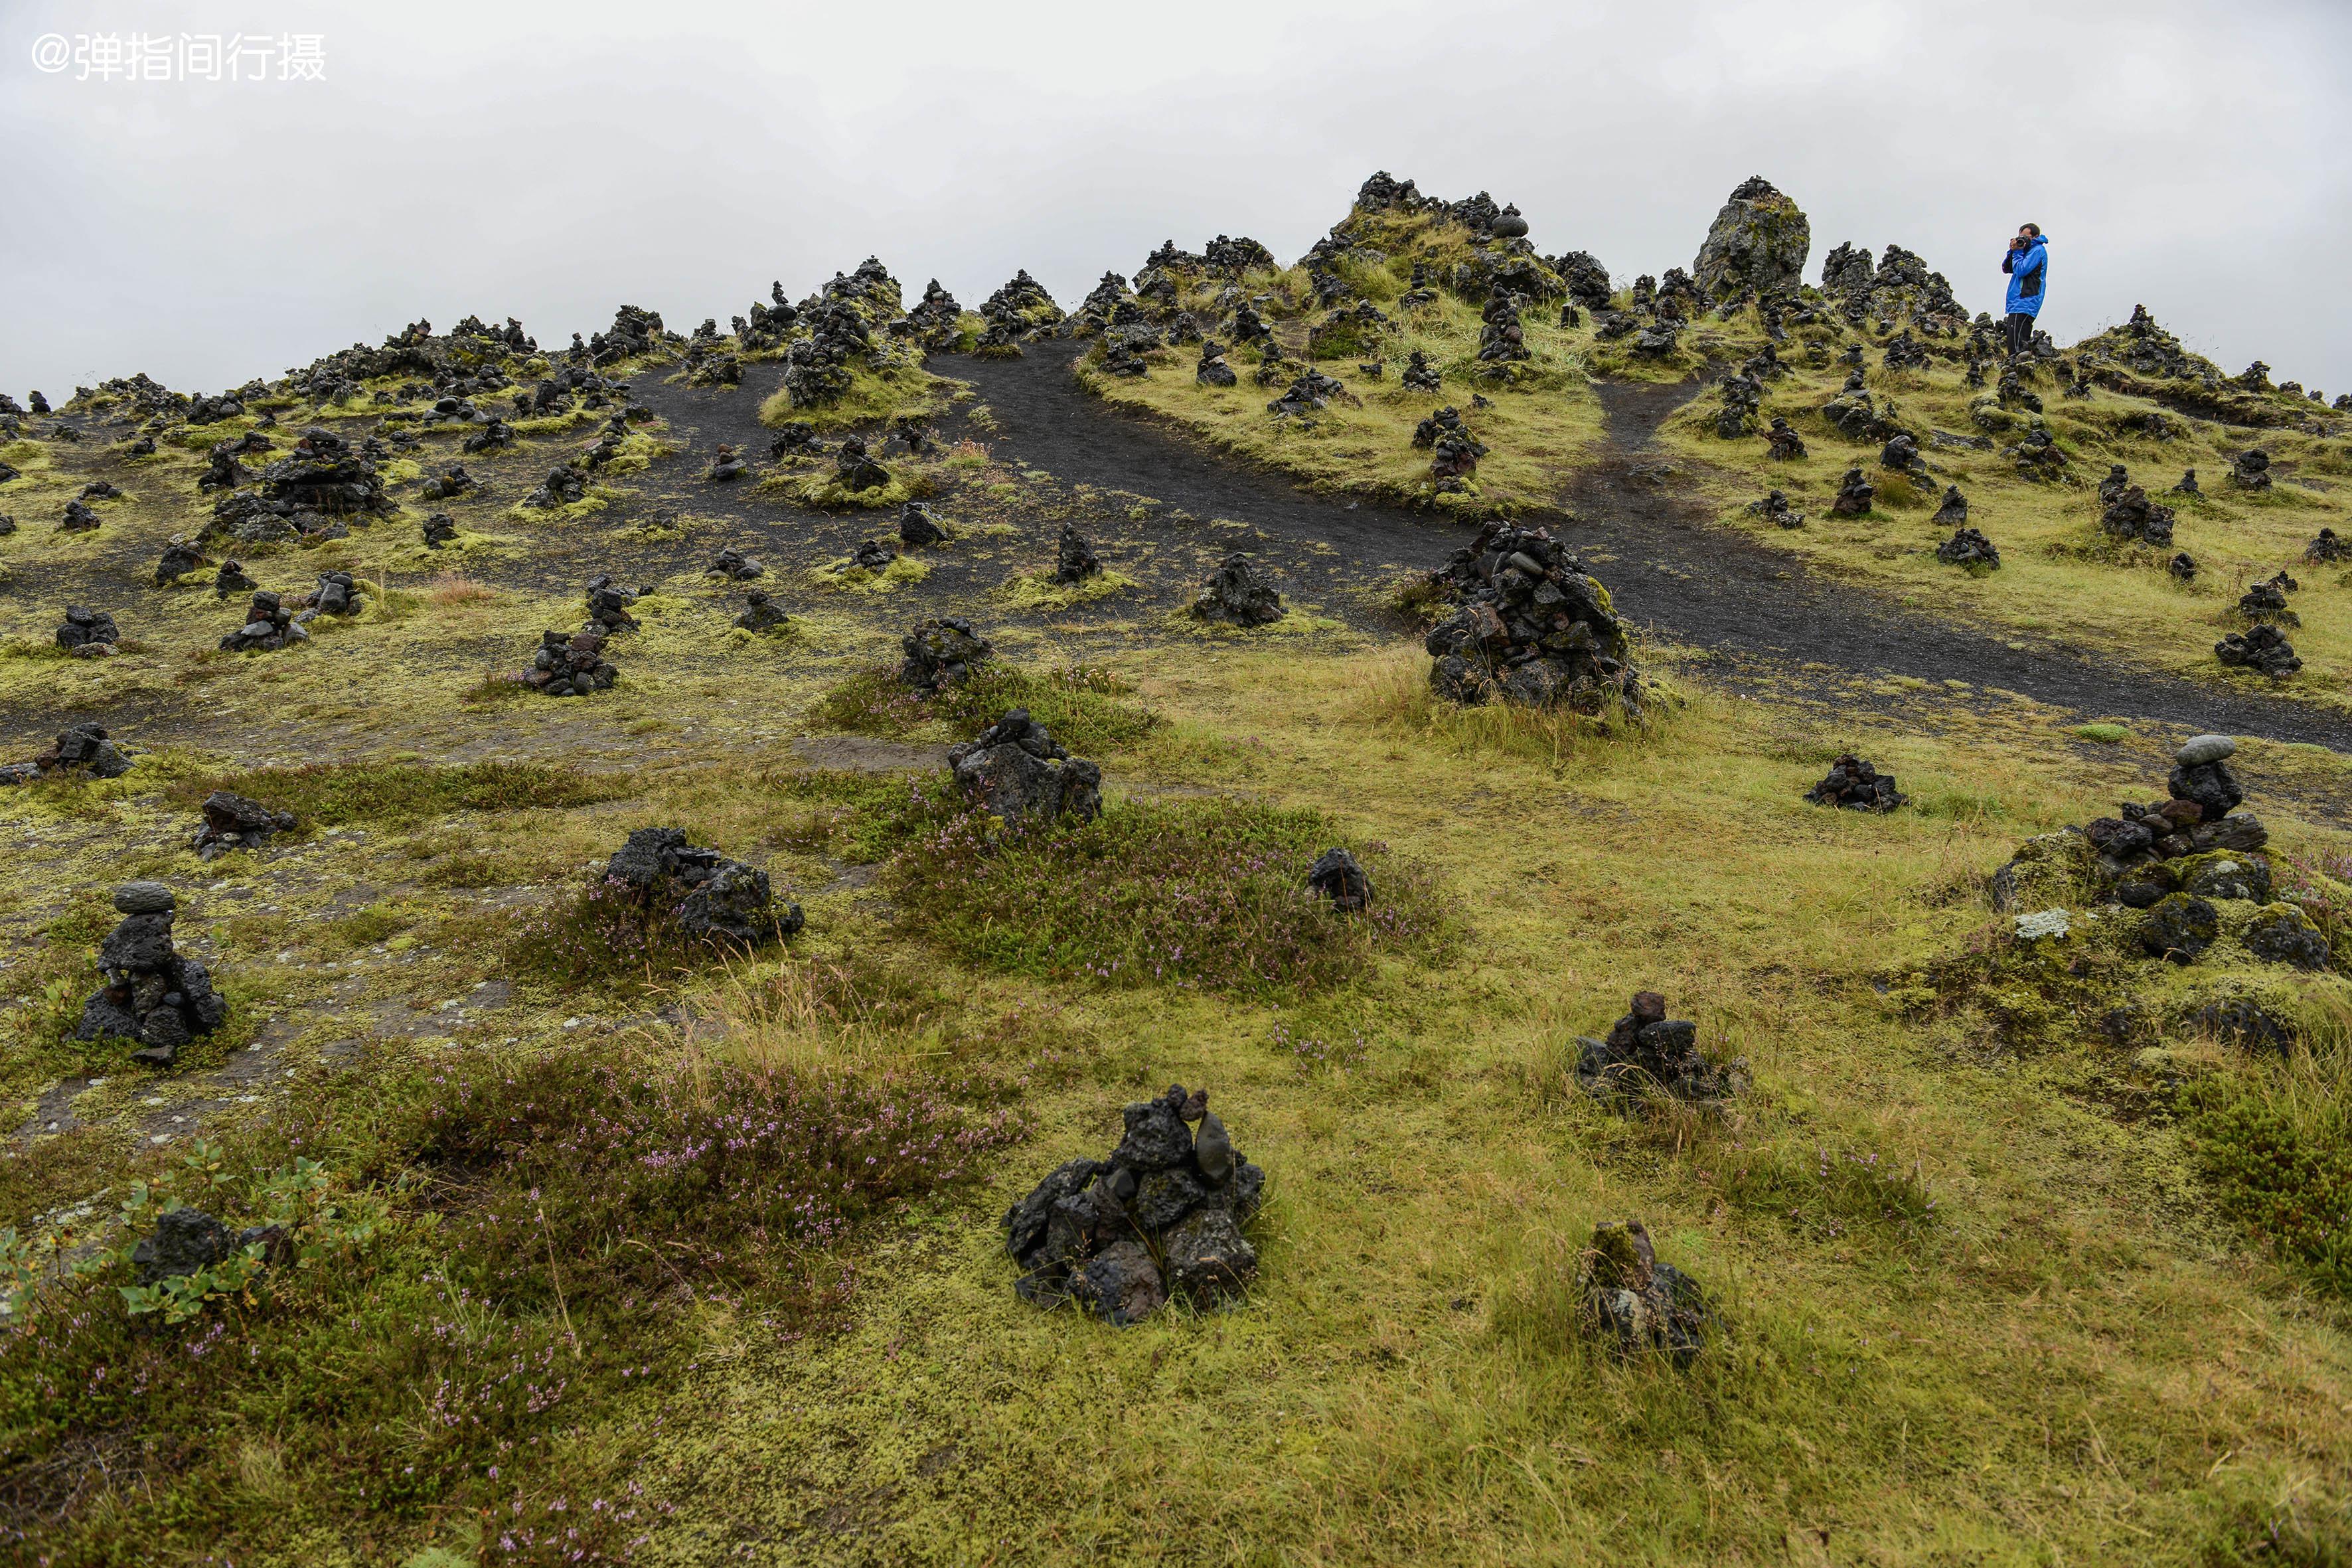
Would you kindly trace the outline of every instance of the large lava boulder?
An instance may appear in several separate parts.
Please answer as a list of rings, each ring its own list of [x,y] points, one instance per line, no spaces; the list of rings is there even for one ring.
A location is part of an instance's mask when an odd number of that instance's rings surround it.
[[[1068,816],[1083,821],[1101,815],[1101,769],[1093,762],[1074,757],[1024,709],[1015,708],[971,742],[951,748],[947,756],[958,785],[965,796],[1008,823],[1029,819],[1050,821]]]
[[[1724,298],[1752,288],[1761,296],[1791,290],[1800,284],[1810,253],[1810,222],[1794,202],[1759,175],[1736,187],[1714,221],[1693,266],[1692,278],[1710,297]]]
[[[1015,1288],[1022,1299],[1045,1306],[1071,1300],[1115,1325],[1132,1323],[1158,1310],[1172,1295],[1206,1307],[1244,1293],[1256,1277],[1258,1256],[1242,1231],[1259,1205],[1265,1173],[1236,1152],[1220,1119],[1207,1110],[1208,1093],[1176,1085],[1160,1099],[1124,1107],[1124,1139],[1104,1160],[1073,1159],[1052,1173],[1007,1211],[1002,1223],[1008,1252],[1023,1270]]]

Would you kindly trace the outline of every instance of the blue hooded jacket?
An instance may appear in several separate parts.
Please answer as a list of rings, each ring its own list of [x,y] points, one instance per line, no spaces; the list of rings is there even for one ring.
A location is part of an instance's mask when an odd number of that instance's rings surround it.
[[[2006,308],[2008,313],[2036,317],[2046,295],[2047,268],[2047,241],[2044,236],[2034,236],[2022,251],[2013,250],[2005,254],[2001,270],[2010,275]]]

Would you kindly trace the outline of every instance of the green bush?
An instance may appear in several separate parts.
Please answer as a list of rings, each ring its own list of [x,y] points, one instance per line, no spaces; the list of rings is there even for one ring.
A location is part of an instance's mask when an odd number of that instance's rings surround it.
[[[2223,1211],[2264,1238],[2283,1262],[2305,1275],[2315,1287],[2341,1297],[2352,1297],[2352,1115],[2335,1086],[2312,1084],[2306,1064],[2294,1064],[2250,1086],[2217,1079],[2189,1090],[2190,1109],[2183,1125],[2203,1173],[2215,1184]]]
[[[1375,883],[1375,902],[1360,916],[1343,915],[1304,886],[1308,867],[1324,849],[1346,841],[1321,814],[1227,800],[1118,803],[1093,822],[1004,826],[984,813],[958,813],[918,837],[886,868],[884,882],[903,912],[970,958],[1000,969],[1127,984],[1164,984],[1244,993],[1322,988],[1354,977],[1381,952],[1431,952],[1447,942],[1451,927],[1433,880],[1416,867],[1385,860],[1382,845],[1356,846]]]

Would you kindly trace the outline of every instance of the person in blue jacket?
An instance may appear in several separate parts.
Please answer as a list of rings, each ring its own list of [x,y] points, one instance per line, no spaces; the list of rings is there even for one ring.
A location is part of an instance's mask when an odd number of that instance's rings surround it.
[[[2009,276],[2006,307],[2007,344],[2010,356],[2014,359],[2030,346],[2037,315],[2046,295],[2047,268],[2047,244],[2038,224],[2026,223],[2012,240],[2002,263],[2002,271]]]

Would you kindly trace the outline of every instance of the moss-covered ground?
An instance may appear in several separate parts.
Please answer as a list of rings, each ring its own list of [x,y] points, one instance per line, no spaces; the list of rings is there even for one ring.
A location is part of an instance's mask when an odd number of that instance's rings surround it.
[[[1269,634],[1178,635],[1171,616],[1245,521],[1195,519],[1003,460],[975,410],[956,442],[880,458],[926,489],[954,537],[865,584],[817,579],[888,520],[699,477],[740,391],[666,409],[593,513],[515,517],[514,502],[593,428],[550,428],[475,458],[457,551],[425,552],[417,484],[457,457],[436,434],[373,527],[245,563],[270,587],[337,565],[368,580],[364,612],[279,655],[219,654],[238,602],[151,581],[164,540],[201,525],[204,431],[135,460],[103,417],[15,451],[0,714],[13,760],[87,716],[139,752],[127,776],[0,789],[18,873],[0,888],[0,1543],[40,1564],[672,1563],[2336,1563],[2352,1549],[2346,982],[2254,965],[2235,941],[2175,973],[2084,917],[2060,946],[2023,941],[1987,884],[2022,842],[2158,793],[2177,735],[1976,692],[1807,671],[1734,695],[1687,649],[1639,649],[1659,695],[1641,727],[1436,705],[1414,632],[1367,607],[1382,563],[1279,555],[1295,613]],[[1270,1173],[1257,1287],[1226,1311],[1173,1310],[1127,1331],[1018,1301],[995,1220],[1053,1166],[1116,1142],[1121,1105],[1177,1083],[1208,1087],[1239,1148]],[[231,1021],[164,1073],[70,1035],[115,883],[145,876],[179,890],[181,946],[215,966]],[[746,957],[681,950],[587,893],[629,829],[658,823],[758,864],[808,915],[788,944]],[[1601,1354],[1579,1331],[1573,1286],[1594,1223],[1637,1216],[1720,1307],[1722,1333],[1693,1367]],[[1018,704],[1105,768],[1098,824],[1000,839],[960,812],[941,751]],[[1575,1046],[1652,987],[1754,1083],[1725,1118],[1608,1109],[1575,1089]],[[2348,966],[2344,758],[2249,739],[2235,759],[2278,865]],[[125,1294],[128,1245],[170,1201],[294,1229],[300,1255],[176,1314]],[[505,680],[597,570],[642,587],[612,692],[551,701]],[[1559,380],[1492,396],[1551,419],[1486,469],[1537,501],[1599,418],[1561,342],[1532,334]],[[2017,489],[2008,615],[2157,574],[2036,551],[2083,503]],[[982,622],[1001,667],[943,701],[908,697],[887,674],[908,624],[945,611]],[[2285,480],[2273,500],[2182,511],[2201,558],[2275,552],[2334,502]],[[2199,981],[2252,977],[2301,1032],[2284,1053],[2212,1039],[2173,1004]],[[300,825],[261,851],[194,858],[195,803],[225,786],[296,812]],[[1802,794],[1847,749],[1897,774],[1910,804],[1883,817],[1809,806]],[[1376,918],[1351,922],[1298,891],[1307,862],[1349,845],[1376,879]],[[68,601],[113,608],[128,640],[112,659],[66,659],[47,638]],[[1042,583],[1063,522],[1090,529],[1119,578],[1077,595]],[[1294,430],[1297,471],[1379,489],[1388,471]],[[1864,574],[1926,573],[1810,521],[1798,543]],[[96,477],[121,485],[95,534],[48,531],[65,498]],[[781,637],[730,630],[747,585],[775,590],[794,621]],[[1717,438],[1670,427],[1732,496],[1748,479]],[[2013,494],[1989,461],[1963,481],[1997,531]],[[1362,442],[1409,434],[1411,409],[1365,395]],[[703,573],[722,543],[767,562],[750,585]],[[1957,395],[1935,372],[1894,390],[1907,407]],[[2333,459],[2273,437],[2291,481]],[[1426,342],[1475,334],[1449,299]]]

